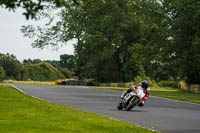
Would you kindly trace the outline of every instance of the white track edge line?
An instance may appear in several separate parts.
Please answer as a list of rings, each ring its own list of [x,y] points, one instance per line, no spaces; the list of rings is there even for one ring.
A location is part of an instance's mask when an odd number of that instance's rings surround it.
[[[43,99],[40,98],[35,96],[30,95],[26,93],[14,85],[11,85],[11,86],[24,94],[32,97],[37,99],[51,103],[53,103],[53,102]]]

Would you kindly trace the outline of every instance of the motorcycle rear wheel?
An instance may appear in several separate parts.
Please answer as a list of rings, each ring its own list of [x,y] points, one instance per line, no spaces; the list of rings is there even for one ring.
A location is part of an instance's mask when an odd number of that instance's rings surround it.
[[[137,105],[138,101],[137,97],[136,99],[133,99],[130,104],[126,107],[126,111],[130,111],[133,107]]]

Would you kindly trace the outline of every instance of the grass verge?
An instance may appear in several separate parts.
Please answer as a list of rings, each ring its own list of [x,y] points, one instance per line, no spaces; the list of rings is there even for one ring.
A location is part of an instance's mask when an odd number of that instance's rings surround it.
[[[68,107],[51,103],[30,97],[31,96],[25,95],[12,87],[6,86],[0,86],[0,132],[3,133],[120,133],[124,132],[141,133],[151,133],[152,131],[132,125],[127,123],[109,119],[109,118],[99,115],[82,111]]]
[[[200,105],[200,94],[192,93],[180,90],[174,88],[166,87],[151,87],[151,96],[154,96],[168,98],[178,100],[189,102],[195,103],[199,103]],[[111,87],[90,87],[93,88],[97,88],[101,89],[99,88],[105,89],[116,90],[118,91],[127,90],[127,88]]]

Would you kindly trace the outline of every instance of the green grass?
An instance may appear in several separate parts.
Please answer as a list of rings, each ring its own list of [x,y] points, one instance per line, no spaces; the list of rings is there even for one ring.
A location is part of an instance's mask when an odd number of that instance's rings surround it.
[[[151,89],[151,96],[154,96],[168,98],[178,100],[190,102],[195,103],[200,103],[200,94],[193,93],[179,90],[174,88],[166,87],[150,87]],[[118,91],[127,90],[127,88],[111,87],[90,87],[93,88],[97,88],[101,89],[99,88],[105,89],[116,90]]]
[[[0,86],[0,133],[121,133],[125,132],[144,133],[151,133],[152,131],[142,128],[123,122],[115,120],[112,120],[106,117],[99,115],[82,111],[68,107],[36,99],[24,94],[13,88],[8,86]]]
[[[166,88],[153,87],[151,93],[151,95],[155,96],[168,98],[178,100],[189,102],[196,103],[200,103],[200,94],[189,92],[184,91],[172,88],[168,88],[164,87]]]

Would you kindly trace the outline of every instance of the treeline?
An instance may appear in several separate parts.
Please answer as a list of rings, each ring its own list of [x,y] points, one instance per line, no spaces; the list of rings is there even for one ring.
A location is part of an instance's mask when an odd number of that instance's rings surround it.
[[[23,81],[27,80],[42,81],[53,81],[59,79],[63,79],[72,77],[73,73],[74,65],[73,57],[74,56],[65,54],[60,56],[60,61],[51,61],[49,60],[43,61],[39,59],[30,60],[32,59],[25,60],[21,63],[18,61],[14,55],[6,54],[0,54],[0,81],[4,80],[5,79],[10,79]]]
[[[22,29],[26,36],[31,37],[37,34],[38,38],[33,44],[34,47],[43,47],[46,45],[50,44],[54,46],[60,44],[57,42],[66,42],[69,40],[74,39],[78,40],[75,46],[75,63],[76,61],[75,71],[80,79],[93,79],[100,82],[129,82],[139,77],[144,78],[148,77],[153,80],[159,81],[172,79],[177,80],[186,80],[187,83],[200,83],[200,27],[199,23],[200,19],[200,4],[199,0],[165,0],[163,1],[151,0],[86,0],[88,1],[78,0],[74,1],[69,0],[62,3],[61,5],[62,9],[59,15],[61,20],[52,27],[46,28],[41,27],[37,29],[30,25]],[[47,11],[43,10],[43,14],[47,13],[50,14],[49,10]],[[41,13],[35,16],[40,17]]]
[[[92,79],[99,82],[128,82],[133,80],[136,78],[149,78],[156,81],[173,79],[176,80],[185,80],[188,84],[196,83],[200,83],[200,23],[199,25],[200,17],[200,4],[199,0],[85,0],[69,0],[65,1],[53,0],[52,5],[41,9],[44,10],[32,10],[27,14],[36,17],[38,21],[39,19],[44,18],[50,19],[44,27],[25,26],[21,29],[25,36],[38,38],[32,43],[33,47],[43,48],[47,45],[57,46],[62,45],[70,40],[76,40],[75,49],[75,60],[76,64],[74,70],[77,76],[81,79]],[[3,2],[3,5],[7,5],[9,8],[9,2]],[[54,20],[59,20],[52,25]],[[21,4],[13,6],[17,8]],[[28,9],[29,5],[28,5],[23,8]],[[56,9],[58,14],[54,15]],[[55,16],[61,19],[54,19]],[[43,4],[38,3],[40,7]]]

